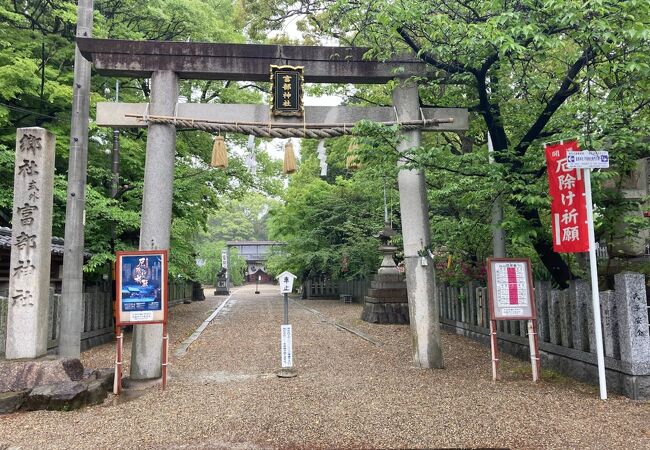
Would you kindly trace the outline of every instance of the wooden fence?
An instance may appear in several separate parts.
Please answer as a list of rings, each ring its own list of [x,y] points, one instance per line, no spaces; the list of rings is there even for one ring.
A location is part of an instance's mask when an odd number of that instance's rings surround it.
[[[83,321],[81,339],[81,349],[84,350],[111,341],[114,335],[113,301],[110,283],[101,283],[91,286],[87,286],[83,294]],[[60,309],[61,295],[56,293],[50,288],[48,312],[48,351],[54,352],[58,345],[60,318]],[[192,301],[192,283],[181,280],[169,283],[169,306],[184,302]],[[8,296],[5,290],[0,295],[0,355],[4,355],[6,340]]]
[[[644,277],[640,274],[623,273],[615,276],[616,291],[600,292],[600,301],[607,381],[610,388],[635,399],[650,399],[650,329]],[[549,282],[536,282],[535,290],[540,350],[544,367],[589,382],[597,382],[597,368],[594,323],[589,283],[575,280],[567,290],[552,290]],[[438,286],[439,311],[441,324],[447,330],[473,338],[489,345],[489,313],[487,288],[472,284],[462,287]],[[497,321],[497,334],[500,348],[504,351],[525,358],[529,357],[526,321]]]
[[[370,284],[369,280],[333,280],[326,277],[315,277],[304,282],[302,287],[303,289],[303,298],[329,298],[338,299],[340,294],[348,294],[352,295],[354,301],[363,302],[364,297]]]

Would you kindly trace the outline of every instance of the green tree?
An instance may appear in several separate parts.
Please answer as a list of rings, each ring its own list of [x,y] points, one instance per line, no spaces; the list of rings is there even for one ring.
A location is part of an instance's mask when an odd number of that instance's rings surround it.
[[[407,50],[431,67],[433,75],[420,83],[422,103],[442,106],[467,106],[481,123],[460,140],[431,141],[418,152],[424,162],[427,155],[445,150],[457,154],[477,144],[484,144],[486,132],[491,134],[499,170],[482,171],[473,180],[490,179],[493,187],[485,190],[485,198],[503,195],[512,214],[506,224],[514,241],[528,241],[558,285],[563,286],[574,276],[563,258],[552,250],[549,228],[545,223],[547,205],[542,142],[572,136],[581,136],[588,147],[609,150],[615,165],[610,177],[625,178],[634,160],[648,154],[647,143],[642,140],[648,135],[648,95],[650,87],[650,57],[646,50],[650,41],[650,5],[644,0],[619,1],[597,0],[522,0],[508,3],[487,0],[468,3],[460,0],[442,1],[407,0],[398,2],[380,1],[307,0],[302,2],[252,0],[246,5],[267,15],[253,18],[251,28],[261,34],[260,30],[278,27],[286,17],[305,16],[301,27],[311,39],[336,37],[343,44],[370,47],[372,57],[387,58]],[[449,161],[449,166],[429,165],[430,170],[447,172],[451,183],[457,183],[456,163]],[[596,201],[614,199],[597,193]]]
[[[271,272],[276,274],[288,270],[305,280],[308,276],[323,275],[335,278],[364,278],[377,270],[381,258],[377,249],[379,242],[376,236],[383,227],[384,210],[383,205],[383,180],[379,177],[370,177],[364,171],[376,170],[371,168],[336,176],[343,171],[349,141],[348,137],[331,141],[328,151],[328,163],[335,177],[329,176],[325,179],[320,179],[314,141],[303,141],[301,163],[298,172],[291,177],[283,205],[272,209],[269,225],[270,237],[288,243],[278,255],[271,258],[267,266]]]
[[[62,237],[64,228],[68,150],[76,20],[76,3],[68,0],[54,0],[46,2],[14,2],[0,0],[0,226],[10,226],[12,203],[15,127],[43,126],[57,136],[53,234]],[[112,130],[98,128],[91,119],[89,134],[85,243],[92,257],[85,267],[90,276],[107,270],[115,250],[137,248],[143,185],[146,131],[141,129],[120,130],[120,185],[117,197],[111,199],[110,186],[112,177],[109,153],[112,145]],[[178,132],[170,265],[171,274],[194,279],[197,275],[195,237],[206,225],[208,215],[222,206],[221,197],[236,196],[261,183],[263,188],[277,189],[277,182],[252,177],[246,168],[242,157],[232,152],[228,171],[213,169],[208,165],[212,143],[210,134],[196,131]],[[139,39],[243,42],[242,23],[235,18],[232,2],[220,0],[156,0],[145,2],[127,0],[118,2],[96,1],[93,36],[125,39]],[[225,81],[184,81],[180,91],[192,102],[258,102],[261,98],[257,89]],[[122,79],[119,101],[145,102],[150,95],[147,79]],[[91,84],[91,116],[97,101],[113,100],[114,93],[104,91],[113,88],[116,80],[94,75]],[[261,156],[261,171],[266,174],[277,170],[277,166]],[[228,136],[229,145],[241,144],[242,136]],[[115,229],[115,241],[111,239],[111,229]]]
[[[218,212],[208,219],[206,230],[194,236],[194,244],[197,249],[198,257],[206,263],[199,268],[200,280],[205,283],[213,283],[217,273],[221,270],[221,252],[226,249],[227,241],[240,240],[268,240],[267,224],[269,209],[280,202],[258,192],[248,192],[241,196],[225,199],[219,208]],[[243,273],[247,266],[245,260],[237,254],[236,249],[231,249],[229,265],[231,280],[234,284],[240,284],[244,282]],[[264,170],[260,169],[259,173],[263,179]],[[279,170],[277,161],[273,165]]]

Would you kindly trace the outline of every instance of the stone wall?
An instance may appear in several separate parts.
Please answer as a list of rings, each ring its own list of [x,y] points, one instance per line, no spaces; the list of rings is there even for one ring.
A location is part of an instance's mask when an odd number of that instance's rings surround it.
[[[634,399],[650,400],[650,344],[647,300],[643,274],[622,273],[615,276],[616,290],[600,292],[600,297],[607,383],[608,388]],[[538,321],[539,343],[543,369],[551,369],[583,381],[598,384],[594,325],[589,284],[583,281],[574,281],[568,290],[551,290],[549,282],[536,282],[535,295]],[[438,300],[440,304],[441,325],[449,331],[464,335],[489,345],[489,314],[487,289],[474,284],[458,288],[446,286],[438,286]],[[500,350],[525,359],[529,358],[527,330],[525,321],[497,321],[497,333]]]

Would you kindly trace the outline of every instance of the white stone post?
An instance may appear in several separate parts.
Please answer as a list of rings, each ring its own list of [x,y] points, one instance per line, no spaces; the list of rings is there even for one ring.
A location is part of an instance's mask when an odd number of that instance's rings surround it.
[[[10,260],[6,352],[6,359],[35,358],[44,355],[47,349],[48,310],[51,256],[51,241],[55,147],[55,136],[46,129],[36,128],[22,128],[17,130],[13,206],[11,255]]]
[[[433,263],[428,255],[422,259],[418,253],[430,247],[430,236],[427,197],[423,170],[400,169],[398,177],[401,216],[411,332],[412,336],[414,365],[421,368],[443,368],[443,362],[437,296]],[[393,92],[393,102],[400,121],[416,120],[420,119],[419,97],[416,84],[410,83],[397,86]],[[421,131],[405,131],[399,149],[403,152],[420,144]],[[403,166],[404,161],[398,163]]]
[[[146,151],[144,190],[141,223],[140,250],[169,249],[172,212],[174,170],[176,139],[176,129],[174,125],[160,124],[149,124]],[[161,377],[162,333],[162,325],[135,325],[134,330],[132,353],[131,378],[143,380]],[[151,83],[151,92],[149,114],[173,116],[178,98],[178,76],[172,71],[153,72]]]

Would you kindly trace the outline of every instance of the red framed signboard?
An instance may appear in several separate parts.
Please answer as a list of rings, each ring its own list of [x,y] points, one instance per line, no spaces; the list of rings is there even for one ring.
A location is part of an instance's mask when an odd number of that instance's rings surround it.
[[[168,250],[148,250],[146,251],[121,251],[116,254],[116,326],[162,323],[167,323],[168,285]]]
[[[488,258],[488,283],[490,315],[492,320],[530,320],[536,318],[536,311],[534,303],[534,296],[532,283],[530,259],[498,258]]]

